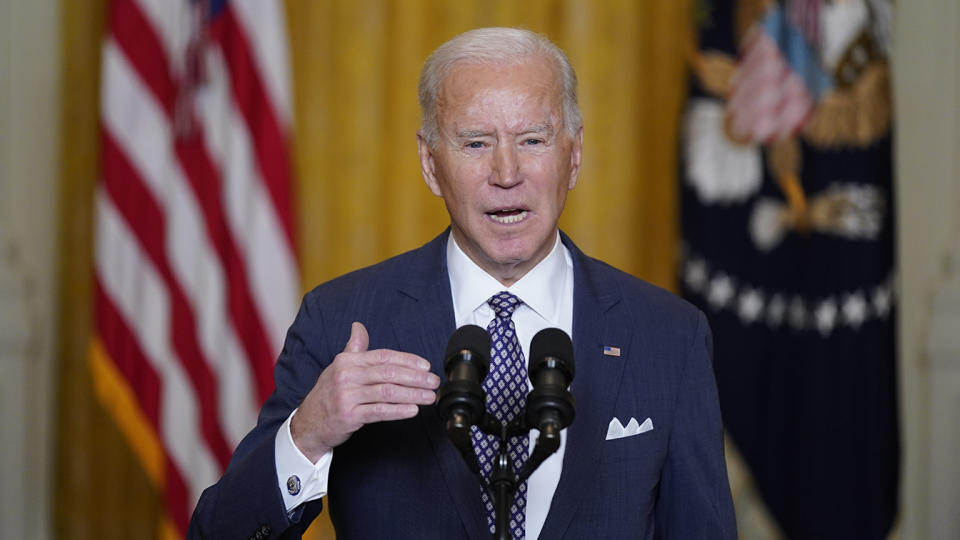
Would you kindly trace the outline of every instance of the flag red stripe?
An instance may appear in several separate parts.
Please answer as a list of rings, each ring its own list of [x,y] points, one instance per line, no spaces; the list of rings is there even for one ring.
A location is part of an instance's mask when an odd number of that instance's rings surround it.
[[[247,355],[257,385],[257,398],[262,404],[272,391],[272,367],[276,352],[269,344],[265,328],[250,289],[246,268],[226,221],[222,206],[223,197],[221,175],[214,167],[204,145],[199,122],[194,122],[199,132],[176,142],[176,154],[203,211],[208,235],[217,252],[227,280],[227,297],[229,314],[236,329],[236,333]],[[141,25],[149,25],[138,7],[130,0],[119,0],[117,9],[128,19],[135,23],[114,24],[123,34],[117,36],[117,43],[130,59],[136,62],[136,70],[162,107],[171,123],[174,106],[175,92],[166,57],[157,36],[151,29],[145,32]],[[142,58],[144,51],[150,51],[148,57]]]
[[[169,117],[172,118],[177,89],[177,85],[170,72],[168,58],[157,34],[147,18],[133,0],[114,0],[111,5],[110,32],[146,86],[150,88],[157,100]]]
[[[164,496],[167,511],[172,521],[180,533],[185,535],[189,524],[190,513],[192,512],[192,504],[184,478],[167,451],[166,468],[166,483]]]
[[[246,268],[231,234],[222,206],[223,197],[221,175],[214,167],[202,143],[203,137],[199,133],[187,140],[177,141],[176,152],[199,203],[210,239],[218,254],[224,269],[228,293],[227,298],[229,314],[248,358],[256,383],[259,403],[265,401],[273,389],[272,372],[274,358],[277,353],[269,344],[264,325],[251,293]]]
[[[161,386],[160,378],[151,366],[125,321],[103,289],[98,276],[95,275],[93,289],[95,309],[95,325],[105,350],[119,371],[127,381],[137,396],[140,407],[153,428],[159,433],[159,421]]]
[[[170,269],[164,249],[166,245],[165,216],[160,207],[145,187],[139,173],[130,164],[107,130],[102,130],[103,184],[107,193],[114,201],[117,208],[134,233],[140,244],[167,286],[170,297],[170,322],[173,347],[192,384],[200,404],[201,424],[205,439],[214,455],[223,468],[228,463],[232,450],[227,443],[219,423],[218,400],[219,388],[199,345],[195,334],[196,320],[186,296]]]
[[[249,43],[229,4],[218,19],[212,22],[210,30],[213,37],[221,46],[231,78],[233,94],[250,132],[253,143],[253,149],[260,172],[289,244],[289,249],[296,259],[296,246],[292,228],[293,216],[287,148],[287,141],[255,64]]]

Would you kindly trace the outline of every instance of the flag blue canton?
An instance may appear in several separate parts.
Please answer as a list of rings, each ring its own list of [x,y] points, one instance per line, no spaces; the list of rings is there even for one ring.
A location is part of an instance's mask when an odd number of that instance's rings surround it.
[[[206,3],[209,10],[210,17],[214,18],[220,14],[226,7],[230,0],[191,0],[192,3]]]

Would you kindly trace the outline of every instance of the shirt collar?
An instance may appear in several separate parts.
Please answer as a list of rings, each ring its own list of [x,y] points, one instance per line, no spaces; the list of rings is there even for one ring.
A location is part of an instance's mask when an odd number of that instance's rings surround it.
[[[493,277],[488,274],[469,258],[456,243],[452,233],[448,236],[447,249],[447,263],[455,312],[459,316],[468,314],[485,305],[491,296],[501,291],[510,292],[522,300],[524,304],[547,321],[557,324],[560,319],[559,306],[559,294],[556,288],[563,284],[568,270],[566,248],[562,243],[558,231],[553,249],[543,260],[510,287],[505,287]]]

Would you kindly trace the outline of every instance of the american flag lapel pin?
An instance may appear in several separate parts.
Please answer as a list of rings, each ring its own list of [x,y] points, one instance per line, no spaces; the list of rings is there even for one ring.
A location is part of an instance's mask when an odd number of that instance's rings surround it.
[[[603,354],[607,356],[620,357],[621,351],[619,347],[603,346]]]

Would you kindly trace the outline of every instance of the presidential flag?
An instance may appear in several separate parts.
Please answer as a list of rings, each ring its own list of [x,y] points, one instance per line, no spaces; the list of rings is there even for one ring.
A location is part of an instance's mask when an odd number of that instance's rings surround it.
[[[278,0],[112,0],[102,50],[101,113],[101,178],[95,194],[94,325],[90,361],[97,396],[119,425],[165,503],[164,538],[182,537],[201,491],[218,479],[241,437],[255,424],[257,411],[273,388],[272,367],[297,307],[300,288],[294,238],[289,151],[291,105],[286,30],[282,3]]]
[[[684,119],[681,182],[683,253],[680,278],[683,294],[707,312],[715,337],[715,366],[724,421],[730,437],[747,462],[766,505],[787,538],[885,538],[896,514],[899,451],[895,378],[894,207],[892,184],[889,51],[892,4],[887,0],[701,1],[696,2],[696,43],[691,46],[692,88]]]

